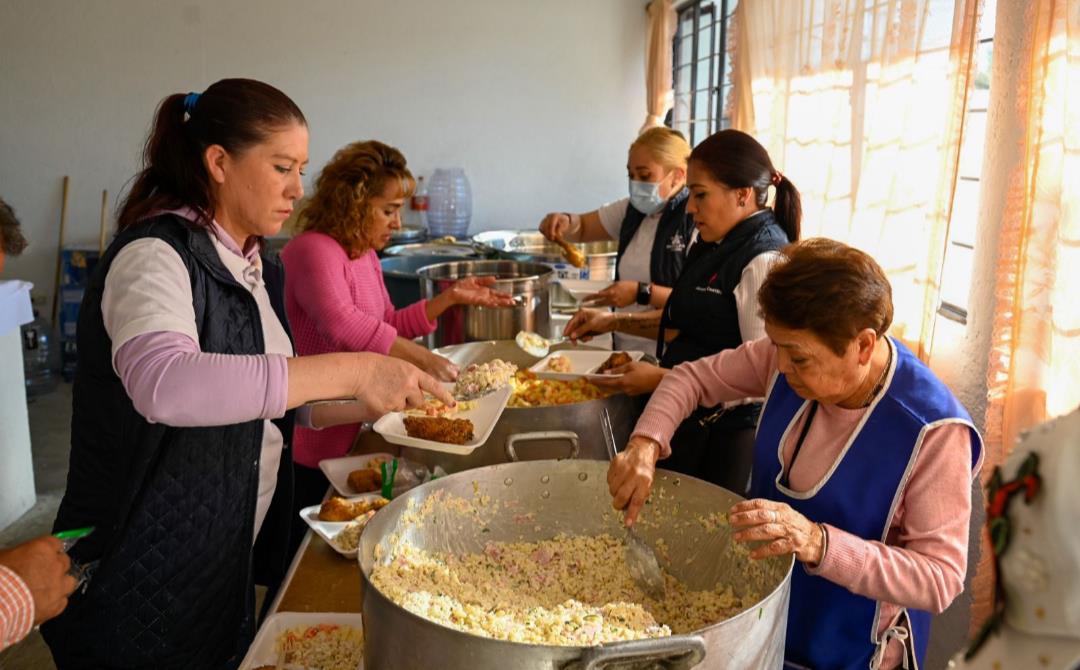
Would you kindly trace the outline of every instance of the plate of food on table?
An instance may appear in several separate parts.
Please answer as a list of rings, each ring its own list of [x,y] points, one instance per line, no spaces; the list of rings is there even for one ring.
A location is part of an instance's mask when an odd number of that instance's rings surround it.
[[[516,365],[496,359],[485,363],[471,364],[461,371],[456,382],[447,386],[456,400],[455,406],[448,406],[433,398],[428,398],[423,406],[382,416],[373,426],[373,430],[391,443],[406,446],[466,455],[486,442],[513,392],[512,382],[517,371]]]
[[[645,356],[643,351],[617,351],[613,352],[593,350],[564,349],[548,354],[528,369],[539,379],[570,380],[581,378],[609,378],[618,376],[617,370],[623,365],[640,360]]]
[[[330,545],[337,552],[348,558],[356,558],[360,535],[367,523],[389,500],[376,493],[371,493],[360,496],[347,498],[332,496],[319,505],[307,507],[300,511],[300,515],[312,530]]]
[[[362,616],[358,613],[322,612],[282,612],[271,615],[262,625],[241,665],[241,670],[297,670],[301,668],[327,670],[362,670],[364,642]]]

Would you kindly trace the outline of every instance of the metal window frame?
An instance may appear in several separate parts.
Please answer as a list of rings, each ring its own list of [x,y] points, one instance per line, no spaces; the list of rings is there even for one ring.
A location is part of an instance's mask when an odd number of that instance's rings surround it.
[[[673,83],[677,84],[679,70],[688,65],[690,69],[689,90],[684,92],[689,94],[688,116],[685,120],[688,130],[688,140],[692,146],[696,145],[699,130],[704,122],[706,136],[721,129],[724,120],[723,113],[724,73],[726,69],[728,22],[733,16],[733,11],[729,11],[729,0],[689,0],[676,7],[677,16],[676,33],[673,42]],[[710,41],[716,40],[711,46],[708,57],[709,71],[706,89],[698,89],[698,77],[701,60],[698,56],[700,32],[707,24]],[[698,98],[701,91],[708,91],[707,115],[705,119],[696,118]],[[680,62],[680,52],[685,39],[690,39],[690,63]],[[692,26],[690,36],[683,33],[683,25],[689,14]],[[715,38],[717,23],[720,31],[719,40]],[[703,16],[708,16],[708,23],[703,25]]]

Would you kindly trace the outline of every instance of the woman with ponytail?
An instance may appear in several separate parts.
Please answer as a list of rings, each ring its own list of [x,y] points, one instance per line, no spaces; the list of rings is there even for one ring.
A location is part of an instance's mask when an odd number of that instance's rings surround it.
[[[764,337],[764,324],[756,295],[780,249],[799,238],[801,217],[800,195],[794,185],[775,168],[766,150],[751,136],[736,130],[721,130],[695,147],[689,158],[687,184],[690,191],[687,207],[703,243],[694,245],[663,309],[623,315],[587,309],[576,314],[566,327],[567,337],[584,339],[584,333],[613,331],[657,338],[662,348],[659,367],[636,361],[612,372],[623,376],[596,383],[632,394],[651,393],[674,366],[738,347],[741,343]],[[739,493],[746,492],[752,463],[754,427],[761,407],[757,402],[730,406],[700,407],[682,423],[672,439],[671,455],[662,466],[711,481]],[[773,207],[767,206],[771,188],[775,194]]]
[[[295,358],[284,310],[284,274],[279,261],[264,254],[263,238],[277,233],[303,191],[301,179],[308,155],[308,131],[302,112],[285,94],[263,82],[226,78],[201,93],[169,95],[159,106],[138,174],[119,212],[117,235],[97,265],[82,302],[77,334],[78,364],[73,390],[72,443],[67,487],[54,527],[57,531],[92,526],[96,529],[68,552],[72,562],[89,579],[61,615],[41,628],[58,668],[236,668],[255,631],[254,583],[268,585],[270,602],[287,566],[292,507],[291,443],[293,422],[316,427],[367,420],[423,402],[425,390],[454,403],[434,379],[407,362],[368,353],[345,353]],[[310,400],[353,396],[357,403],[304,408]]]

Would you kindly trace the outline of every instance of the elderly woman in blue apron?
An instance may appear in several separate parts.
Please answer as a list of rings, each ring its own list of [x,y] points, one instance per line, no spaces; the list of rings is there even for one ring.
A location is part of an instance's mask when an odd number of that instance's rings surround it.
[[[754,543],[751,558],[793,553],[800,564],[793,573],[785,655],[788,667],[820,670],[922,667],[932,615],[943,611],[962,590],[966,569],[971,482],[981,463],[982,444],[967,412],[943,383],[899,341],[886,335],[892,319],[891,288],[881,268],[866,254],[835,241],[813,239],[788,247],[758,292],[768,336],[674,369],[660,384],[634,430],[626,450],[613,461],[608,476],[614,507],[627,510],[627,523],[632,525],[650,492],[657,460],[671,451],[670,439],[678,423],[698,406],[765,396],[756,438],[750,498],[727,511],[736,541]]]

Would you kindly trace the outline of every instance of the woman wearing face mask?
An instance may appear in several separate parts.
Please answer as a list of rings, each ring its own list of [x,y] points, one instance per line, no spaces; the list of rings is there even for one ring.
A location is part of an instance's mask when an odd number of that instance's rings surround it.
[[[619,312],[637,312],[663,305],[674,282],[681,272],[694,231],[693,221],[687,215],[686,170],[690,147],[680,132],[659,126],[645,131],[631,145],[628,156],[629,196],[583,214],[551,213],[544,217],[538,229],[549,240],[560,238],[575,242],[618,240],[618,250],[615,283],[587,299],[597,306],[615,306]],[[656,348],[656,340],[616,332],[615,348],[653,352]]]
[[[620,332],[657,338],[663,347],[659,366],[637,361],[612,371],[623,376],[595,383],[634,395],[652,392],[672,367],[732,348],[765,335],[756,295],[772,262],[778,258],[778,250],[799,237],[801,214],[800,196],[794,185],[776,170],[763,146],[747,134],[729,129],[711,136],[695,148],[689,159],[688,182],[690,193],[687,209],[699,232],[701,243],[695,244],[663,308],[632,314],[614,314],[602,310],[582,309],[571,319],[564,332],[572,339],[587,339],[586,333]],[[752,460],[753,435],[760,404],[699,408],[681,424],[672,441],[677,447],[663,467],[702,478],[742,494],[747,488]],[[776,189],[774,207],[766,207],[770,188]]]
[[[388,245],[393,231],[401,227],[400,210],[416,184],[400,151],[376,140],[353,143],[339,150],[320,172],[314,193],[300,214],[300,233],[284,247],[281,256],[289,275],[285,290],[285,304],[300,356],[345,351],[370,351],[408,361],[442,381],[454,381],[458,369],[448,360],[411,340],[436,329],[436,319],[451,306],[462,304],[496,307],[512,305],[512,296],[490,289],[494,277],[464,278],[439,295],[397,310],[390,301],[376,252]],[[317,466],[320,460],[345,456],[360,429],[359,423],[318,430],[296,428],[294,456],[297,510],[320,501],[330,484]],[[303,522],[296,516],[297,530],[303,530]]]

